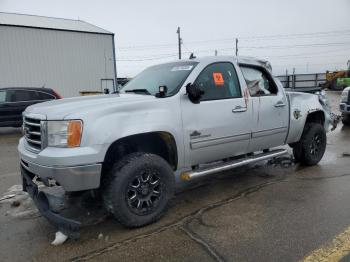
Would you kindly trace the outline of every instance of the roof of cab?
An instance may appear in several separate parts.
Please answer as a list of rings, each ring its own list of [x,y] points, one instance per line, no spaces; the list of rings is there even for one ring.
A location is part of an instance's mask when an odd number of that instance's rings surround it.
[[[269,70],[270,71],[272,71],[271,63],[266,60],[253,57],[243,56],[237,56],[239,57],[233,56],[207,56],[205,57],[198,57],[193,59],[189,59],[185,61],[194,61],[199,62],[212,63],[219,62],[224,60],[235,61],[239,64],[253,65],[257,66],[261,66]]]

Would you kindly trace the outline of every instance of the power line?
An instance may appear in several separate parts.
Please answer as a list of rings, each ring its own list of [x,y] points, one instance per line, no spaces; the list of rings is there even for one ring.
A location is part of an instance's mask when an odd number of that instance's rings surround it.
[[[278,58],[293,57],[300,56],[302,57],[310,55],[320,55],[325,54],[325,51],[327,54],[331,53],[335,53],[339,52],[350,51],[350,48],[341,48],[343,49],[329,50],[320,52],[312,52],[302,53],[287,55],[276,55],[268,56],[266,57],[274,58]]]
[[[305,33],[287,34],[267,35],[258,36],[246,37],[240,37],[240,38],[245,40],[254,39],[273,39],[277,38],[282,39],[280,38],[298,37],[302,37],[307,36],[307,37],[311,36],[313,37],[328,36],[336,34],[340,34],[342,35],[346,34],[350,34],[350,29],[348,29],[346,30],[326,31],[321,32]]]
[[[116,61],[122,62],[127,61],[145,61],[156,60],[160,60],[162,59],[175,57],[178,55],[176,54],[169,54],[167,55],[157,56],[153,56],[142,58],[135,58],[129,59],[125,58],[124,60],[124,58],[120,59],[116,59]]]
[[[313,43],[307,44],[285,45],[281,45],[249,46],[240,46],[240,49],[248,50],[251,49],[283,49],[300,48],[313,47],[320,48],[336,46],[350,45],[350,42],[339,42],[333,43],[335,42],[331,43]],[[200,50],[193,49],[195,53],[210,53],[214,51],[212,50],[223,51],[230,51],[234,52],[234,48],[230,47],[226,48],[220,48],[202,49],[198,49]],[[168,54],[157,54],[153,56],[149,56],[149,58],[147,59],[154,60],[150,58],[161,56],[172,56],[176,53],[170,53],[172,54],[166,53]],[[135,59],[130,59],[133,60],[142,60],[145,58],[137,58]],[[119,60],[130,60],[127,58],[125,59],[116,59]],[[184,53],[192,53],[188,51],[189,52],[181,52]],[[311,53],[305,53],[307,55]],[[329,52],[334,52],[332,51],[326,51]],[[320,53],[324,53],[322,52],[317,52]],[[302,55],[304,54],[299,54]]]
[[[239,38],[241,40],[279,40],[284,38],[288,38],[321,37],[328,37],[336,35],[340,35],[342,36],[346,35],[350,35],[350,28],[349,30],[345,30],[329,31],[309,33],[285,34],[269,35],[251,36],[243,37],[245,36],[240,36],[229,38],[214,39],[193,41],[188,41],[187,44],[196,44],[207,43],[226,42],[230,42],[235,41],[235,38]],[[173,43],[169,43],[167,44],[159,44],[141,45],[121,46],[117,49],[122,50],[137,50],[154,49],[175,47],[178,45]]]
[[[166,58],[172,58],[177,56],[179,54],[175,53],[169,53],[163,54],[165,53],[162,54],[154,55],[138,57],[128,58],[120,58],[115,60],[118,61],[143,61],[156,60],[160,60]],[[264,57],[268,57],[269,59],[278,58],[287,58],[308,57],[312,57],[313,55],[317,55],[324,54],[325,52],[324,50],[323,52],[305,53],[298,53],[300,54],[274,56],[264,55]],[[211,53],[216,50],[217,51],[226,52],[224,51],[229,51],[234,52],[234,48],[224,48],[222,49],[214,49],[198,50],[193,52],[195,53]],[[346,51],[350,50],[350,47],[345,49],[330,50],[326,53],[334,53],[339,52]],[[191,54],[192,52],[188,49],[186,45],[182,45],[186,50],[186,52],[182,52],[182,54]],[[342,55],[346,57],[346,54]]]
[[[310,65],[322,66],[337,65],[344,65],[344,63],[340,62],[329,62],[325,63],[307,63]],[[301,66],[305,66],[305,62],[304,64],[287,64],[289,65],[283,64],[274,64],[273,62],[272,67],[274,68],[276,66],[281,67],[286,66],[290,67],[295,66],[293,67]]]
[[[349,45],[350,45],[350,42],[340,42],[336,43],[319,43],[305,44],[287,45],[278,45],[272,46],[274,45],[258,46],[244,46],[240,48],[249,49],[276,49],[291,48],[310,47],[317,47],[330,46]]]

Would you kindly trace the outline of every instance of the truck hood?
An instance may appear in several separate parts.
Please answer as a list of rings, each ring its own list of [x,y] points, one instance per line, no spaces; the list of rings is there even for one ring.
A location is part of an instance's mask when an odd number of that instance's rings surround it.
[[[64,119],[70,115],[89,112],[96,110],[100,110],[104,108],[108,108],[115,107],[116,109],[122,105],[127,103],[129,105],[133,103],[137,104],[143,101],[148,101],[157,99],[153,96],[149,95],[127,94],[112,94],[108,95],[87,96],[54,100],[47,102],[36,104],[28,107],[25,111],[25,113],[44,115],[49,120],[60,120]]]

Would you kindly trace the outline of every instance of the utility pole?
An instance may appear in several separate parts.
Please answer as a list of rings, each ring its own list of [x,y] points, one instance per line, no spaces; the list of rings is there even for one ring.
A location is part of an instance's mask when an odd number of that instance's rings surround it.
[[[178,48],[179,56],[179,60],[181,60],[181,49],[182,41],[180,33],[180,28],[179,26],[176,33],[178,34]]]
[[[215,56],[219,55],[218,54],[218,51],[216,49],[215,51]]]
[[[235,53],[237,57],[238,55],[238,38],[236,38],[235,41],[236,45],[235,46]]]
[[[293,67],[293,71],[292,82],[292,88],[295,89],[295,82],[296,78],[295,73],[295,67]]]

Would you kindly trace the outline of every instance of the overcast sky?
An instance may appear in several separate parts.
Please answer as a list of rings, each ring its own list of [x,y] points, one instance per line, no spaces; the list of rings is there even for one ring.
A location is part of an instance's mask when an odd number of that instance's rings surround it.
[[[239,55],[255,56],[270,60],[275,74],[283,74],[287,68],[290,73],[295,66],[297,73],[316,72],[345,68],[347,62],[350,58],[350,0],[217,0],[213,1],[203,0],[176,0],[172,1],[160,0],[135,1],[98,0],[0,0],[0,11],[40,15],[83,20],[115,33],[117,68],[119,77],[127,76],[131,77],[149,65],[173,60],[177,58],[177,38],[176,29],[180,25],[183,42],[183,56],[187,58],[192,51],[198,56],[214,55],[216,49],[219,55],[234,55],[235,37],[239,39]]]

